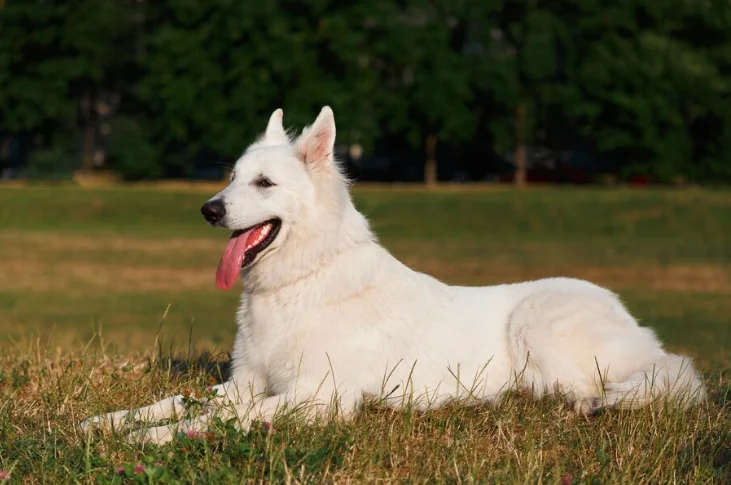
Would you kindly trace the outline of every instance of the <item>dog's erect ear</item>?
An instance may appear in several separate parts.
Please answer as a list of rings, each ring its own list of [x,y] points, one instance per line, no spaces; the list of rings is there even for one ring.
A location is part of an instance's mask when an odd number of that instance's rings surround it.
[[[300,159],[309,167],[315,169],[325,167],[327,163],[332,161],[336,132],[334,116],[333,112],[329,106],[324,106],[315,121],[310,127],[304,129],[296,144],[297,153]]]
[[[269,143],[276,144],[290,142],[283,127],[283,109],[277,109],[271,115],[265,132],[263,138],[264,143]]]

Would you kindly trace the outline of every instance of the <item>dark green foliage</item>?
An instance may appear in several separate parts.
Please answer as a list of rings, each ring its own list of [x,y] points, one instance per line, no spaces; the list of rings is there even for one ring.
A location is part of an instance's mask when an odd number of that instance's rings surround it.
[[[542,146],[555,152],[582,149],[625,179],[643,175],[656,182],[700,181],[731,182],[731,5],[727,0],[701,2],[626,0],[607,4],[598,0],[354,0],[261,1],[125,0],[7,0],[0,8],[0,135],[26,141],[29,152],[74,144],[89,169],[92,146],[109,146],[109,162],[128,179],[193,175],[197,170],[232,162],[263,128],[268,115],[277,107],[285,108],[285,125],[299,127],[312,120],[322,105],[331,104],[337,116],[339,144],[361,143],[368,154],[393,155],[401,149],[423,159],[426,139],[437,140],[440,153],[490,152],[500,158],[515,148],[519,130],[527,145]],[[109,122],[96,106],[104,100],[120,119],[101,135],[95,133]],[[525,115],[516,131],[516,111]]]
[[[27,177],[30,179],[52,181],[70,180],[74,169],[77,168],[77,157],[63,145],[59,145],[48,148],[39,148],[32,152],[29,158],[27,166]]]
[[[115,169],[125,180],[134,180],[156,178],[163,175],[163,165],[157,147],[150,142],[143,126],[134,119],[125,117],[120,117],[111,122],[111,133],[109,138],[108,155]]]
[[[33,135],[35,145],[48,146],[60,144],[67,147],[76,141],[80,131],[93,123],[96,116],[93,104],[104,91],[119,91],[123,86],[116,77],[127,60],[124,54],[124,39],[129,27],[127,21],[133,1],[93,0],[42,1],[36,0],[11,0],[0,8],[0,130],[14,136]]]

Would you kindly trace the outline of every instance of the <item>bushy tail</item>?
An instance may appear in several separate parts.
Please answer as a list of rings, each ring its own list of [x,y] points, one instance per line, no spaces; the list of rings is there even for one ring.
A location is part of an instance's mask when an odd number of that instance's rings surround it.
[[[642,407],[657,399],[667,399],[682,407],[686,407],[703,400],[706,394],[700,375],[694,367],[691,359],[675,354],[669,354],[643,369],[627,377],[624,381],[616,383],[606,383],[605,388],[604,405],[628,409]]]

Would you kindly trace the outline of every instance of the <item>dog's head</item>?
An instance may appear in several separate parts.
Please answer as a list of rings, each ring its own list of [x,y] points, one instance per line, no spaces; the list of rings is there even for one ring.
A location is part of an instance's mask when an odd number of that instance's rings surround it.
[[[324,107],[312,125],[305,128],[299,138],[290,137],[283,128],[283,113],[280,108],[272,114],[264,134],[248,148],[234,166],[229,185],[203,205],[201,211],[206,220],[212,225],[233,231],[217,270],[216,283],[221,290],[231,288],[241,270],[257,264],[283,248],[294,239],[299,239],[301,257],[306,257],[307,238],[327,238],[337,224],[342,207],[343,197],[347,197],[347,185],[333,157],[336,130],[333,112],[329,107]]]

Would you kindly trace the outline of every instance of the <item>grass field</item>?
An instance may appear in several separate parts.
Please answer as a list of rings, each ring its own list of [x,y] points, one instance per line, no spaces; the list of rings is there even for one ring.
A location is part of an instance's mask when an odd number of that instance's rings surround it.
[[[18,483],[226,483],[246,481],[352,482],[607,483],[723,483],[731,478],[731,378],[731,191],[537,189],[525,191],[447,188],[433,192],[401,188],[356,188],[357,205],[368,215],[383,244],[406,263],[454,284],[491,284],[558,275],[588,278],[617,292],[644,324],[654,327],[670,349],[695,357],[710,387],[710,403],[688,412],[649,409],[633,413],[611,411],[592,418],[575,417],[560,402],[513,396],[495,408],[449,409],[425,414],[395,413],[370,406],[354,424],[331,423],[321,428],[304,427],[284,418],[273,435],[257,429],[245,435],[221,425],[207,440],[185,438],[166,448],[129,446],[117,436],[84,438],[75,427],[87,414],[145,404],[203,381],[209,374],[218,380],[233,338],[237,292],[218,292],[214,285],[215,269],[229,234],[206,226],[198,208],[213,192],[118,188],[101,190],[43,187],[0,189],[0,397],[0,471]]]

